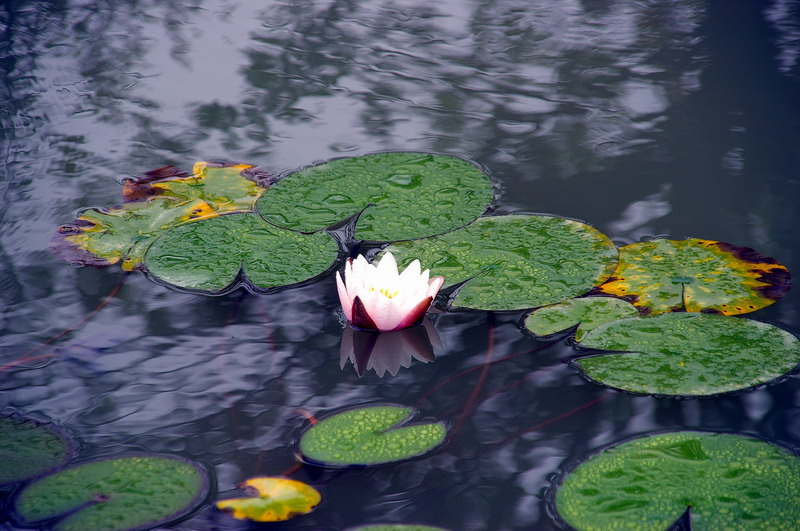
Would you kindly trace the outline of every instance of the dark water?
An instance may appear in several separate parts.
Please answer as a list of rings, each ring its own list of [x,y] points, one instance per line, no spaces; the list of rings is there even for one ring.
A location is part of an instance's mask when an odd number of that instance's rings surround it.
[[[585,220],[624,244],[655,235],[715,239],[755,248],[800,273],[800,1],[672,0],[629,2],[600,0],[394,1],[147,1],[7,0],[0,5],[0,110],[2,117],[1,297],[3,302],[1,362],[8,362],[79,320],[104,300],[121,279],[119,270],[74,269],[53,259],[46,247],[54,228],[71,220],[78,207],[118,204],[120,178],[171,163],[189,169],[195,160],[249,162],[276,173],[331,157],[392,149],[437,151],[468,157],[488,167],[502,187],[497,211],[544,212]],[[460,428],[448,445],[430,456],[402,464],[334,473],[305,468],[292,476],[321,488],[324,501],[314,513],[270,529],[341,529],[374,522],[416,522],[457,530],[550,529],[559,527],[547,508],[553,477],[599,447],[652,431],[696,428],[757,435],[792,448],[800,441],[800,381],[796,376],[746,394],[699,400],[656,399],[613,392],[586,381],[562,362],[574,353],[563,341],[538,341],[519,330],[521,314],[449,313],[437,316],[436,361],[393,360],[381,379],[373,368],[359,377],[349,361],[339,367],[342,330],[333,279],[263,297],[236,292],[216,299],[177,293],[134,274],[108,305],[80,329],[38,353],[53,356],[0,374],[2,405],[55,420],[80,434],[83,456],[138,450],[173,452],[213,466],[221,498],[247,477],[282,473],[293,465],[291,441],[304,421],[297,408],[313,412],[371,402],[419,404],[423,417],[446,419]],[[800,333],[800,298],[797,291],[752,316]],[[174,528],[187,530],[248,528],[207,506]],[[490,343],[492,360],[523,354],[482,368]],[[463,410],[478,383],[483,385],[471,409]],[[564,414],[604,397],[586,410]]]

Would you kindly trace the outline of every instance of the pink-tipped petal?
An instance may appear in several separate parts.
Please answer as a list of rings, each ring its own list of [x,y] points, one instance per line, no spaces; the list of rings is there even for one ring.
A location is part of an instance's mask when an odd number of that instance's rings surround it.
[[[432,297],[427,297],[419,302],[412,310],[405,314],[396,327],[391,330],[399,330],[420,324],[432,302]]]
[[[346,318],[348,321],[352,321],[352,311],[353,299],[348,292],[339,272],[337,272],[336,277],[337,289],[341,305]]]
[[[352,310],[352,318],[351,322],[354,327],[365,330],[378,330],[378,328],[366,310],[366,309],[359,296],[356,296],[353,303]]]
[[[435,297],[438,293],[442,286],[444,282],[444,276],[435,276],[430,279],[428,288],[427,292],[428,296]]]

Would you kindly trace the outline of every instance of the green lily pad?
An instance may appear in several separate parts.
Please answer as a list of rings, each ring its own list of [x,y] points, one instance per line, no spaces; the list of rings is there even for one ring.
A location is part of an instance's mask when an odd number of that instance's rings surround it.
[[[127,271],[141,269],[146,250],[158,236],[168,229],[191,222],[233,212],[250,212],[269,181],[269,175],[253,166],[244,164],[226,165],[198,161],[194,166],[192,176],[170,165],[127,180],[123,189],[124,205],[112,208],[84,210],[72,224],[60,226],[51,243],[51,248],[56,256],[65,261],[82,265],[103,266],[119,263],[122,269]]]
[[[300,442],[300,451],[304,457],[315,462],[327,465],[374,465],[408,459],[428,452],[443,442],[447,430],[443,423],[427,423],[401,427],[397,426],[410,417],[413,411],[411,408],[392,406],[379,406],[354,409],[326,418],[306,431],[302,436]]]
[[[714,241],[697,239],[675,240],[659,239],[620,247],[620,265],[611,279],[598,288],[597,292],[625,298],[645,312],[656,313],[675,311],[718,313],[729,315],[748,313],[772,304],[787,293],[791,284],[789,271],[774,259],[760,254],[752,249]]]
[[[316,232],[360,213],[355,228],[355,237],[362,240],[377,241],[395,241],[425,237],[450,231],[473,221],[487,209],[493,197],[493,186],[481,169],[462,159],[451,156],[409,152],[393,152],[337,159],[292,173],[274,185],[258,202],[258,211],[269,222],[282,227],[303,232]]]
[[[59,531],[112,531],[155,527],[186,515],[195,509],[207,494],[209,489],[207,475],[200,466],[174,456],[152,455],[137,455],[124,457],[100,459],[79,464],[62,470],[38,480],[24,488],[15,499],[15,511],[22,524],[32,526],[48,521],[48,529]],[[51,527],[49,520],[64,517]]]
[[[146,265],[149,272],[159,280],[180,288],[216,293],[231,289],[243,283],[257,292],[306,281],[327,271],[337,259],[339,250],[338,244],[331,235],[325,232],[307,235],[282,229],[269,224],[255,214],[234,214],[216,217],[181,226],[168,231],[152,244],[146,255]]]
[[[481,218],[464,228],[450,233],[422,240],[395,243],[383,251],[392,252],[401,266],[406,266],[417,257],[425,268],[430,268],[432,275],[442,275],[445,279],[444,288],[464,282],[451,304],[456,307],[490,310],[514,310],[554,304],[586,293],[606,280],[617,266],[617,250],[608,237],[588,225],[572,220],[551,216],[518,214],[514,215]]]
[[[39,476],[49,471],[64,465],[74,456],[75,443],[66,433],[52,424],[44,423],[16,414],[0,415],[0,486],[15,483]]]
[[[800,460],[793,453],[761,440],[735,435],[698,432],[673,432],[639,438],[608,449],[584,462],[565,478],[556,495],[557,512],[570,525],[579,531],[602,530],[618,530],[665,531],[689,509],[692,530],[752,529],[793,530],[800,528]]]
[[[587,334],[579,344],[584,347],[621,352],[616,354],[603,354],[581,358],[572,362],[588,377],[608,386],[638,393],[668,395],[705,396],[743,389],[765,383],[780,377],[795,369],[800,362],[800,341],[793,335],[772,325],[747,319],[717,315],[682,313],[669,313],[655,316],[624,319],[601,325]]]
[[[639,316],[639,312],[633,305],[621,299],[606,297],[588,297],[582,298],[570,299],[561,303],[540,308],[530,313],[525,320],[525,327],[536,335],[543,336],[550,335],[572,327],[578,325],[574,338],[579,342],[591,330],[602,324],[622,318]]]
[[[263,522],[274,522],[287,520],[293,517],[309,513],[320,503],[321,497],[318,491],[312,487],[302,482],[281,477],[259,477],[246,480],[243,485],[247,489],[253,491],[251,497],[230,499],[218,501],[216,505],[220,510],[231,511],[233,518]]]

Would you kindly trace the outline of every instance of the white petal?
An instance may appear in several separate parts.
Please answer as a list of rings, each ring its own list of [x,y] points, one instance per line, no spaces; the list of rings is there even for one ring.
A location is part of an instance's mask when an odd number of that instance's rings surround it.
[[[407,283],[416,281],[420,275],[421,267],[420,261],[416,258],[400,275],[400,283]]]
[[[396,280],[399,276],[396,261],[392,253],[388,252],[381,259],[377,266],[377,271],[380,276],[380,278],[392,281]]]

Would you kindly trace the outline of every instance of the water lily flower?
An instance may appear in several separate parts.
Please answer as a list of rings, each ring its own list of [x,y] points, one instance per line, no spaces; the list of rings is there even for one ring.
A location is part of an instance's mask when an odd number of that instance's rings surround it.
[[[439,276],[429,278],[429,270],[421,271],[420,260],[414,260],[402,273],[398,273],[396,260],[391,253],[386,253],[377,265],[369,264],[361,254],[355,259],[349,258],[345,266],[344,281],[338,271],[336,277],[339,297],[346,317],[354,327],[365,330],[394,331],[410,327],[420,323],[443,283],[445,277]]]

